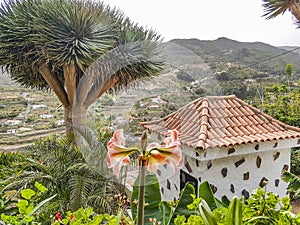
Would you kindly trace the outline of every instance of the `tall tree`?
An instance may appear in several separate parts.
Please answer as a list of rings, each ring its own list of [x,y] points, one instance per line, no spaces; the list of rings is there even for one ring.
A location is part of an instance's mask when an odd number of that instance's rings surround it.
[[[161,38],[155,31],[144,28],[132,22],[119,10],[95,1],[75,0],[6,0],[0,6],[0,67],[8,70],[13,80],[26,87],[42,90],[52,90],[57,96],[64,108],[66,129],[67,134],[72,134],[75,126],[74,121],[80,125],[86,118],[88,107],[107,91],[121,88],[138,79],[154,76],[161,72],[164,64],[160,56],[161,52],[160,48]]]
[[[262,16],[266,16],[267,19],[271,19],[276,17],[281,14],[284,14],[287,10],[290,11],[297,20],[298,25],[300,25],[300,4],[299,0],[263,0],[263,5],[265,12],[266,13]]]

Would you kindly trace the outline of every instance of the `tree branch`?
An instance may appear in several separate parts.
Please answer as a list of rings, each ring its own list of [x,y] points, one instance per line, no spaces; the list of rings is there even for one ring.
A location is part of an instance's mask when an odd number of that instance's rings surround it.
[[[103,85],[95,85],[98,87],[93,87],[87,97],[84,104],[85,105],[88,107],[94,102],[102,95],[108,90],[112,87],[118,82],[119,78],[115,76],[113,76]]]
[[[66,107],[69,105],[68,97],[63,85],[60,81],[56,75],[51,72],[47,64],[43,64],[39,69],[39,71],[43,77],[49,85],[56,95],[62,104]]]
[[[65,79],[65,83],[67,91],[67,95],[69,103],[69,104],[73,105],[74,100],[75,102],[76,92],[76,69],[74,64],[70,64],[65,66],[64,65],[63,70]]]
[[[90,88],[95,76],[95,72],[93,69],[89,74],[85,74],[81,79],[77,87],[76,95],[77,99],[76,100],[76,104],[81,105],[83,105],[90,91]]]

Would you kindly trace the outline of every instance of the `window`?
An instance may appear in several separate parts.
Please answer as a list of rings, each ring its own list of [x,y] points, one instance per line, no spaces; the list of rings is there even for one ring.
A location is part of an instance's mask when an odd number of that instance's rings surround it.
[[[180,190],[181,190],[185,187],[186,183],[189,183],[194,186],[196,195],[198,194],[198,182],[196,178],[187,173],[182,170],[180,170]]]

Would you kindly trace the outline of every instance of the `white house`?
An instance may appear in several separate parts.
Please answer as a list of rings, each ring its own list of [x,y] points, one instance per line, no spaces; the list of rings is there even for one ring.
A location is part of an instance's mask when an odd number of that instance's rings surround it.
[[[42,118],[45,119],[53,118],[55,116],[52,114],[43,114],[39,116]]]
[[[143,122],[142,126],[150,131],[152,137],[154,136],[161,142],[169,129],[177,129],[182,143],[182,149],[184,157],[184,165],[178,173],[173,175],[167,165],[161,165],[157,171],[160,182],[162,196],[164,200],[170,200],[178,197],[180,191],[184,186],[186,182],[192,183],[197,191],[202,181],[207,180],[210,182],[212,189],[219,198],[225,195],[230,198],[234,196],[249,196],[253,190],[264,186],[267,181],[267,191],[271,191],[276,193],[281,196],[286,195],[286,190],[287,184],[281,180],[281,175],[282,169],[289,170],[291,148],[300,146],[300,129],[295,127],[289,126],[269,116],[234,96],[215,96],[201,98],[194,101],[181,108],[177,111],[160,120],[149,122]]]
[[[18,125],[22,123],[22,121],[20,120],[13,119],[11,120],[7,120],[5,123],[5,125],[12,126]]]
[[[13,134],[17,133],[18,130],[16,129],[8,129],[7,132],[7,134]]]
[[[34,110],[48,108],[47,106],[43,104],[38,104],[40,105],[31,105],[32,110]]]
[[[63,120],[58,120],[55,122],[57,126],[61,126],[65,125],[65,121],[62,119]]]

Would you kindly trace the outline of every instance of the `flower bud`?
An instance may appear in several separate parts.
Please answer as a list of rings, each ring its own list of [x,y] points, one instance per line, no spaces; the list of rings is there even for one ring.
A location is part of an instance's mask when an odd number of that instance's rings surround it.
[[[145,131],[142,133],[141,140],[142,151],[145,151],[147,146],[147,131]]]

